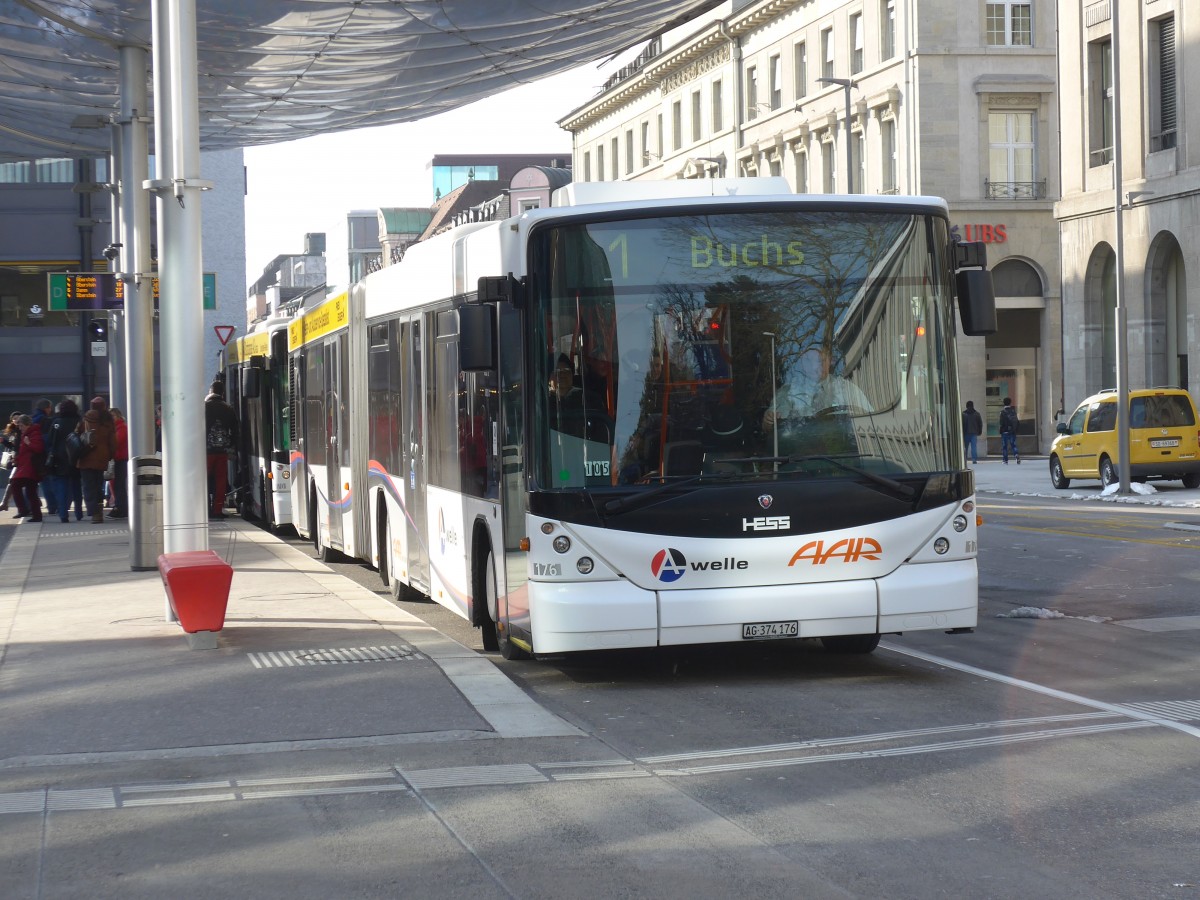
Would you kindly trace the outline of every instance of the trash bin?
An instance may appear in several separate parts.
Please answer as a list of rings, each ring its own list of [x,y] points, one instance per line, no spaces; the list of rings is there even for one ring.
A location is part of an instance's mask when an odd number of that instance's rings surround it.
[[[130,561],[132,570],[157,570],[157,559],[163,552],[163,489],[162,460],[158,454],[150,456],[135,456],[130,459],[131,529]]]

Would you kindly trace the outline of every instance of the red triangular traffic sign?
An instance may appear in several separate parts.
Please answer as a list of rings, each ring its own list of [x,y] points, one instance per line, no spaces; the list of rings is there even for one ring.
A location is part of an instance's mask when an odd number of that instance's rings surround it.
[[[228,325],[216,325],[214,330],[222,345],[226,345],[234,333],[236,326]]]

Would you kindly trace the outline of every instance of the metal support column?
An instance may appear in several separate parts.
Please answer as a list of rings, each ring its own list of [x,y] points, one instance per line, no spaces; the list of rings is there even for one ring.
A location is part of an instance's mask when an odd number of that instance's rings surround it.
[[[125,387],[127,398],[121,405],[125,412],[128,428],[130,468],[136,458],[155,454],[154,425],[154,338],[153,329],[154,305],[150,269],[150,223],[149,196],[145,189],[149,165],[148,125],[150,121],[148,97],[148,56],[145,47],[125,46],[120,48],[121,72],[121,103],[119,116],[121,155],[121,273],[124,295],[124,328],[126,347]],[[155,543],[147,538],[162,532],[162,520],[148,521],[144,510],[149,508],[129,496],[126,506],[130,516],[131,542],[131,569],[154,568],[156,559],[146,559],[142,549]],[[137,488],[132,478],[126,478],[132,495]]]
[[[208,549],[207,493],[204,424],[203,296],[201,244],[201,192],[206,186],[199,178],[199,127],[195,0],[152,0],[158,175],[152,186],[158,196],[160,232],[160,311],[164,509],[164,544],[166,553]]]
[[[1119,494],[1131,494],[1131,475],[1129,455],[1130,437],[1127,316],[1124,285],[1123,189],[1120,60],[1120,38],[1121,22],[1119,16],[1118,0],[1111,0],[1113,69],[1112,80],[1114,128],[1113,147],[1114,212],[1115,220],[1115,344],[1117,392],[1117,422]]]

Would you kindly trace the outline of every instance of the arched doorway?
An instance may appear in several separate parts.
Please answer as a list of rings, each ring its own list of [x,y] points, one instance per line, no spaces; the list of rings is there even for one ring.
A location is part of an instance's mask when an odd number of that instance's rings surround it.
[[[1038,452],[1041,441],[1039,425],[1043,420],[1041,381],[1044,375],[1041,356],[1043,324],[1045,313],[1045,279],[1036,267],[1024,259],[1008,258],[997,263],[992,269],[993,286],[997,300],[997,332],[986,339],[987,362],[985,391],[986,409],[982,411],[985,418],[989,453],[999,452],[998,421],[1004,398],[1012,398],[1020,419],[1018,442],[1021,452],[1027,454]]]
[[[1146,295],[1148,299],[1148,331],[1146,372],[1147,386],[1167,386],[1188,388],[1189,384],[1187,309],[1185,268],[1181,249],[1174,235],[1164,232],[1156,236],[1151,245],[1146,268]]]
[[[1104,389],[1116,387],[1116,334],[1115,317],[1116,305],[1115,252],[1109,244],[1102,242],[1094,248],[1087,266],[1084,287],[1084,339],[1086,367],[1085,395]]]

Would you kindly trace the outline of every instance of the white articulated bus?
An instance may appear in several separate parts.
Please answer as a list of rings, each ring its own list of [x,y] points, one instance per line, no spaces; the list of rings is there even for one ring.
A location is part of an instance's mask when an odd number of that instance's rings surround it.
[[[290,396],[288,381],[287,318],[275,318],[258,324],[251,333],[228,344],[222,352],[221,370],[225,380],[225,395],[239,416],[240,436],[230,484],[239,510],[245,518],[257,520],[266,527],[275,530],[291,524]]]
[[[790,195],[782,178],[572,185],[555,193],[554,204],[504,221],[464,225],[410,247],[403,260],[296,317],[290,332],[294,521],[323,553],[337,551],[372,562],[397,596],[428,596],[481,627],[485,646],[507,656],[777,638],[820,638],[833,651],[870,652],[883,634],[919,630],[970,631],[978,618],[974,478],[964,462],[955,366],[956,297],[962,331],[981,335],[995,329],[995,310],[982,245],[953,242],[944,201],[928,198]]]

